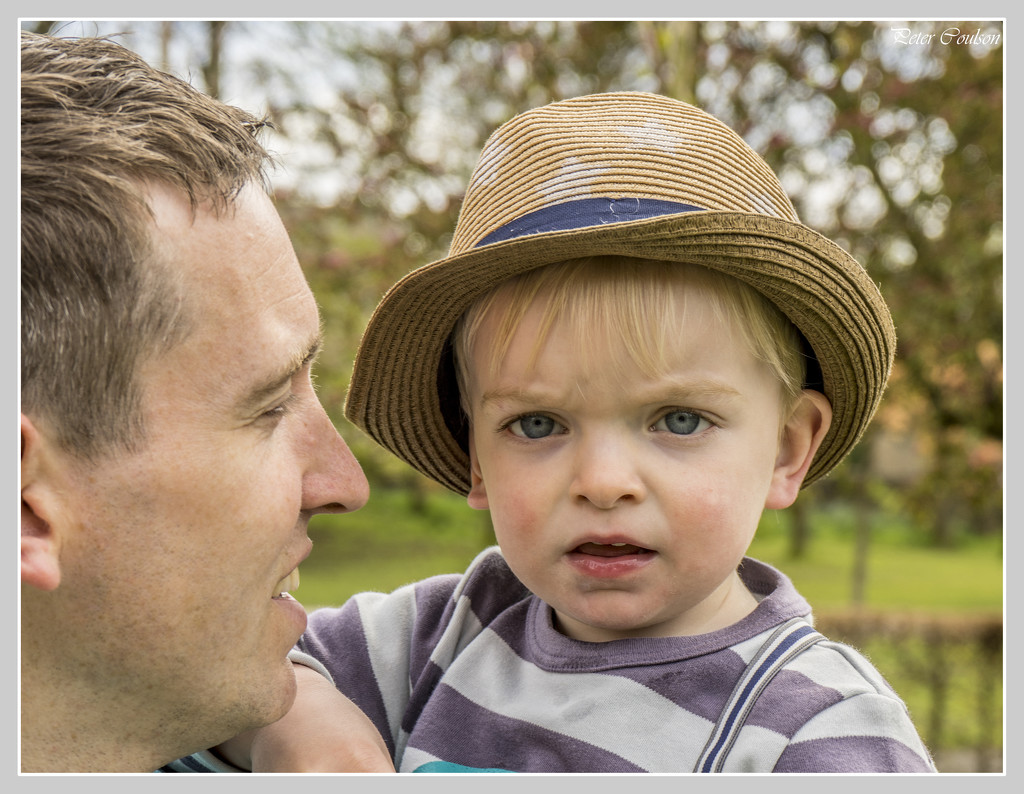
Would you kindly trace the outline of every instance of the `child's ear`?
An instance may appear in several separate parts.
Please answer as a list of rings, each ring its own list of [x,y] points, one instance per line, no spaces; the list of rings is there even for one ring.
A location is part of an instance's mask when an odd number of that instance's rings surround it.
[[[29,418],[21,414],[21,581],[40,590],[52,590],[58,587],[60,580],[59,551],[59,540],[49,518],[54,507],[51,498],[51,491],[44,479],[43,452],[47,442]]]
[[[789,506],[794,502],[813,459],[831,424],[832,410],[829,401],[822,393],[812,390],[804,390],[792,412],[782,432],[775,468],[765,504],[765,509],[781,509]]]
[[[467,504],[474,509],[485,510],[490,509],[486,493],[486,489],[480,469],[475,448],[474,434],[470,428],[469,437],[469,453],[471,465],[471,488],[467,496]]]

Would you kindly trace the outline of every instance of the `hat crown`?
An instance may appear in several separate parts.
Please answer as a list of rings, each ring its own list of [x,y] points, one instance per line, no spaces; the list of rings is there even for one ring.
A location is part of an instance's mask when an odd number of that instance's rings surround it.
[[[832,422],[805,477],[805,486],[832,470],[859,439],[879,404],[893,362],[896,340],[891,315],[874,281],[848,251],[800,223],[777,178],[765,162],[737,134],[705,112],[676,100],[640,93],[612,93],[567,100],[523,113],[499,128],[488,141],[469,183],[449,257],[414,270],[390,289],[368,323],[353,370],[345,416],[388,449],[430,477],[462,495],[470,491],[469,424],[462,410],[450,340],[455,322],[477,298],[510,277],[564,260],[607,255],[692,263],[735,277],[759,291],[791,320],[808,343],[809,367],[814,364],[808,387],[822,390],[832,405]]]
[[[498,128],[486,143],[470,180],[454,234],[450,254],[459,254],[474,247],[496,230],[537,210],[584,199],[649,199],[674,202],[705,210],[751,212],[799,223],[796,211],[771,168],[737,133],[709,114],[687,103],[654,94],[623,92],[592,95],[558,102],[522,113]]]

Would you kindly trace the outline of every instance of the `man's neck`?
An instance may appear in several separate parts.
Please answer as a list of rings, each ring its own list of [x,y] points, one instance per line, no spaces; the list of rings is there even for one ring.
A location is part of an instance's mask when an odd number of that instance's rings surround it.
[[[71,681],[45,681],[39,670],[29,671],[23,663],[21,686],[21,769],[22,773],[43,772],[151,772],[174,757],[173,751],[162,747],[161,741],[166,741],[157,725],[146,731],[140,724],[124,722],[134,714],[120,702],[107,702],[95,695],[81,696]]]

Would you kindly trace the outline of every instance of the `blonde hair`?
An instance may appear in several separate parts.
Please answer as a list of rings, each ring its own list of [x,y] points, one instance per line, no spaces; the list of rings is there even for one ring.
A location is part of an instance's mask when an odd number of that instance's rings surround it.
[[[678,342],[670,332],[677,324],[669,321],[686,313],[686,294],[671,287],[685,284],[706,299],[715,317],[735,330],[756,359],[766,365],[780,383],[783,417],[787,416],[801,394],[808,371],[799,331],[775,305],[753,288],[731,276],[692,264],[615,256],[602,256],[571,260],[539,268],[505,281],[476,301],[460,319],[453,334],[458,383],[464,411],[470,416],[467,394],[471,378],[469,363],[473,344],[481,324],[494,311],[502,311],[489,360],[493,373],[499,367],[523,318],[540,293],[546,295],[546,303],[532,354],[532,365],[556,322],[563,323],[580,343],[581,358],[586,356],[596,329],[622,344],[630,360],[646,375],[662,374],[668,367],[667,351]]]

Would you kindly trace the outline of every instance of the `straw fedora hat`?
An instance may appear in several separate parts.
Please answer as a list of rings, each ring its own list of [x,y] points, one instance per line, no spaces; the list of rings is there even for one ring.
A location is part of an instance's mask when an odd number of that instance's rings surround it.
[[[865,269],[843,248],[802,224],[773,171],[733,130],[694,106],[658,95],[628,92],[591,95],[554,103],[520,114],[498,128],[487,142],[469,182],[448,257],[411,272],[387,292],[368,323],[356,358],[345,409],[347,418],[387,449],[448,489],[465,494],[470,489],[467,420],[460,407],[449,337],[457,320],[477,297],[519,273],[563,260],[596,255],[617,255],[692,263],[727,273],[749,284],[775,303],[803,334],[812,355],[808,387],[823,391],[832,404],[834,419],[804,481],[806,486],[834,468],[861,437],[881,399],[895,353],[895,332],[889,310]]]

